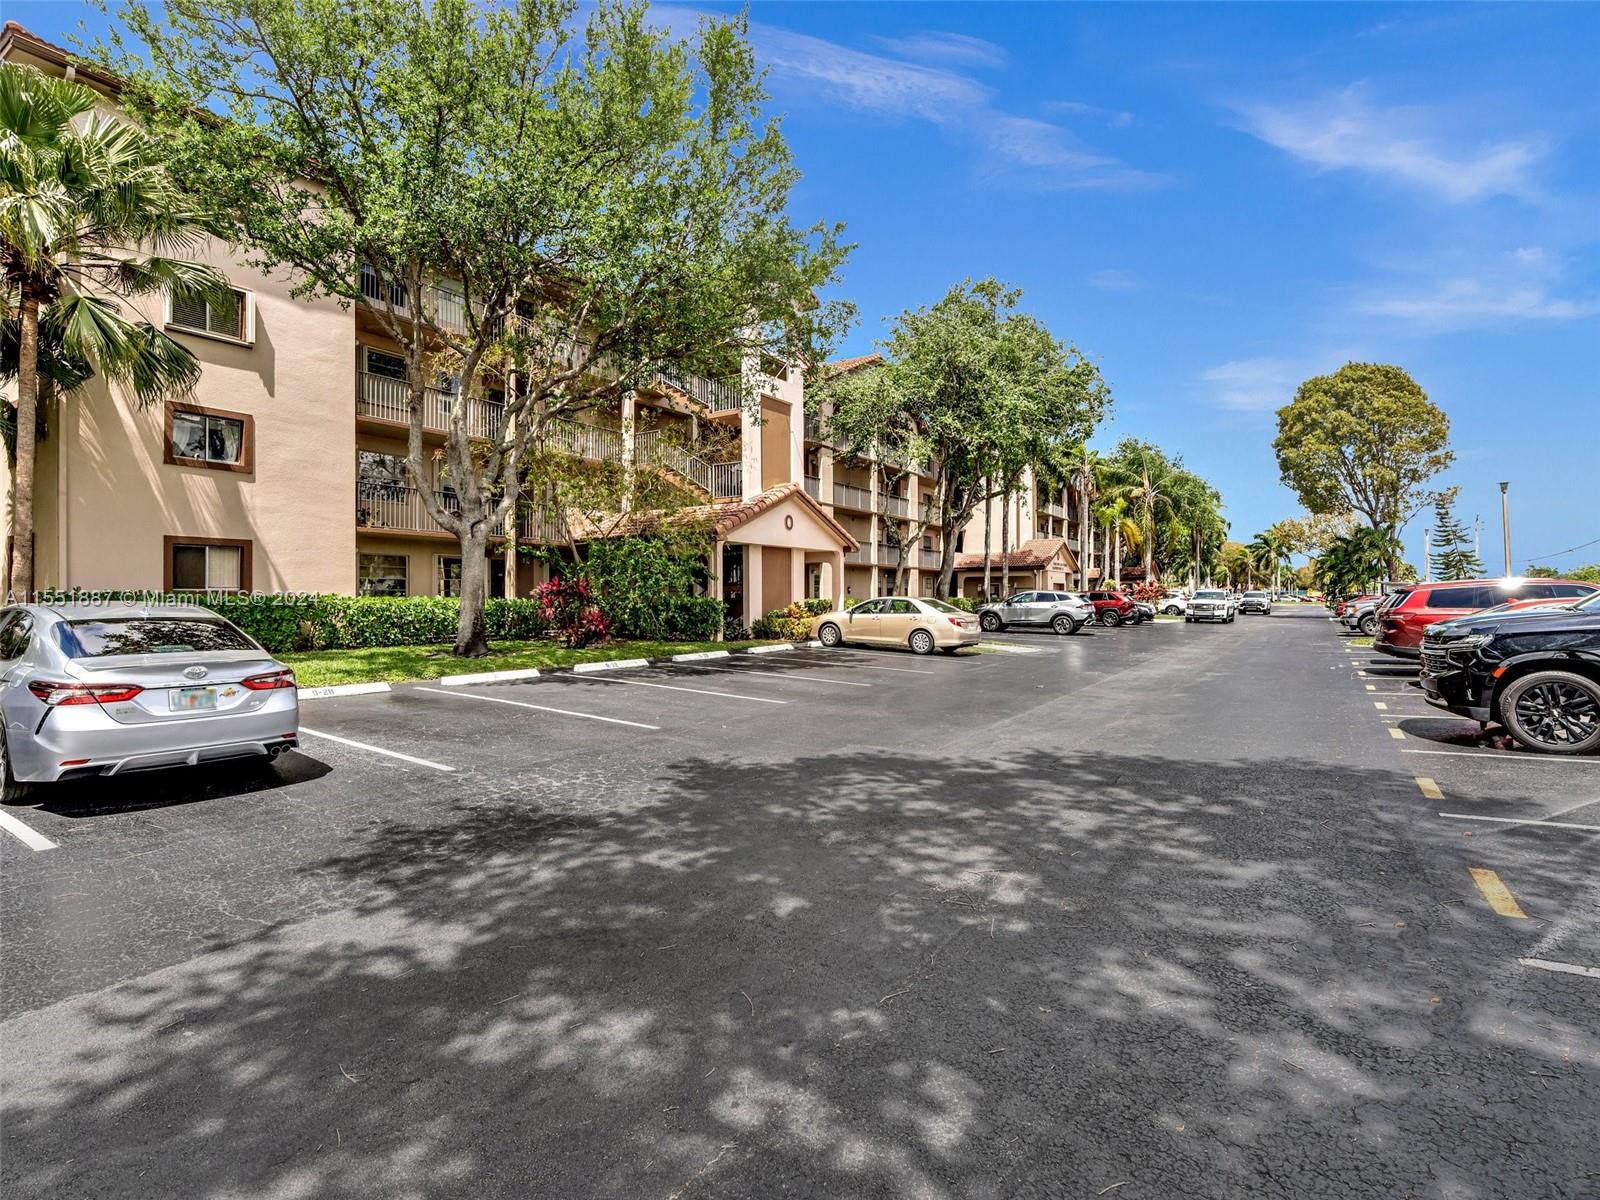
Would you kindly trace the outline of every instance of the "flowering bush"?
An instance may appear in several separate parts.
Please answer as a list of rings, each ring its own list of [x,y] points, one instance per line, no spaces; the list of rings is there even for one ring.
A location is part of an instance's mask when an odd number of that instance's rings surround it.
[[[1150,603],[1158,602],[1166,596],[1167,590],[1162,584],[1154,582],[1141,582],[1132,589],[1131,595],[1134,600]]]
[[[754,624],[751,631],[755,638],[769,638],[793,641],[810,638],[812,617],[803,603],[795,603],[784,609],[773,609]]]
[[[539,588],[536,596],[542,615],[553,632],[570,648],[580,648],[605,639],[610,634],[610,623],[598,607],[593,587],[587,577],[578,577],[552,580]]]

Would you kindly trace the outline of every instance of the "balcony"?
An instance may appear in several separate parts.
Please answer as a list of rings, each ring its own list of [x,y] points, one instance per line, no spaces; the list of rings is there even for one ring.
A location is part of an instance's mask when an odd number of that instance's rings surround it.
[[[657,390],[670,389],[697,402],[713,413],[740,410],[744,404],[743,390],[739,382],[709,378],[671,369],[663,369],[649,374],[645,385]],[[468,306],[464,296],[444,286],[432,285],[425,289],[424,308],[439,328],[458,335],[468,333]],[[386,281],[371,267],[362,267],[360,273],[360,291],[375,306],[389,304],[402,319],[410,321],[414,316],[407,289],[402,285]],[[557,361],[568,367],[576,363],[589,344],[575,337],[568,337],[557,345]],[[615,366],[603,358],[593,365],[601,378],[615,378]]]
[[[803,481],[806,493],[814,499],[820,501],[822,496],[821,477],[805,475]]]
[[[834,506],[864,512],[873,512],[872,494],[869,489],[841,483],[834,483]]]
[[[879,512],[885,515],[899,517],[907,517],[910,512],[909,499],[881,491]]]
[[[414,533],[455,536],[433,520],[428,513],[416,488],[391,482],[357,482],[355,511],[357,531]],[[567,536],[562,518],[557,514],[522,505],[518,513],[518,540],[545,543],[564,542]],[[441,494],[441,500],[449,511],[459,511],[459,501],[451,492]]]
[[[679,444],[664,437],[662,430],[646,430],[635,436],[635,459],[637,463],[661,466],[692,482],[716,499],[742,496],[742,460],[733,460],[717,463],[709,462]]]
[[[919,549],[916,553],[916,564],[920,569],[937,571],[941,566],[941,552],[937,550]]]
[[[423,393],[423,428],[432,432],[444,432],[456,404],[471,403],[467,421],[469,436],[488,439],[498,436],[503,412],[503,404],[483,400],[467,401],[459,395],[430,386]],[[358,373],[357,415],[408,426],[410,418],[410,399],[408,386],[404,380],[363,371]]]
[[[864,565],[871,565],[873,561],[872,550],[870,546],[864,545],[855,550],[845,552],[844,559],[845,564]]]

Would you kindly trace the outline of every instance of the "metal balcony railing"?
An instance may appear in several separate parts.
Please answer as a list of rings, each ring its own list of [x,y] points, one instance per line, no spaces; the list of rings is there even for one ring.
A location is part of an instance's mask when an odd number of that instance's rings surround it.
[[[417,488],[388,482],[358,481],[356,491],[356,524],[358,529],[427,533],[449,533],[428,514]],[[558,513],[524,504],[518,510],[518,537],[522,540],[550,543],[566,540],[565,522]],[[446,509],[452,512],[459,512],[459,500],[453,493],[443,492],[440,497]]]
[[[834,505],[864,512],[873,512],[872,494],[869,489],[841,483],[834,483]]]
[[[803,480],[805,491],[814,499],[821,500],[822,492],[821,478],[816,476],[806,475]]]
[[[863,545],[859,549],[845,552],[844,561],[848,564],[869,565],[873,562],[871,547]]]
[[[638,432],[635,438],[635,459],[637,463],[662,466],[693,482],[717,499],[739,495],[743,464],[737,460],[712,464],[664,435],[660,429]]]
[[[410,391],[404,380],[363,371],[358,373],[357,411],[360,415],[404,425],[410,421]],[[425,388],[423,402],[423,425],[426,430],[443,432],[456,405],[469,402],[459,395],[434,387]],[[492,438],[498,435],[503,414],[503,404],[477,400],[469,403],[468,432],[471,437]]]
[[[908,498],[893,495],[885,492],[880,494],[880,502],[878,511],[886,515],[902,517],[908,516],[910,510]]]

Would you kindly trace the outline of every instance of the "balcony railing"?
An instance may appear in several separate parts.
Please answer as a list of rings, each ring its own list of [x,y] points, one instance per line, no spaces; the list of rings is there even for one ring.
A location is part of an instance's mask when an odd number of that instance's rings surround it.
[[[574,456],[595,461],[619,460],[622,455],[622,439],[620,431],[606,427],[557,417],[546,424],[546,444]]]
[[[916,563],[921,569],[938,570],[941,566],[941,552],[937,550],[918,549]]]
[[[417,488],[384,482],[357,482],[356,497],[356,523],[358,529],[426,533],[449,533],[428,514]],[[518,537],[522,540],[550,543],[566,540],[565,524],[559,514],[524,504],[518,510]],[[439,498],[448,511],[459,512],[459,499],[451,492],[442,492]]]
[[[695,483],[716,499],[741,496],[742,462],[737,460],[718,463],[711,463],[664,436],[661,429],[639,432],[635,438],[635,457],[637,462],[662,466]]]
[[[866,512],[873,512],[872,493],[868,489],[847,484],[834,483],[834,505]]]
[[[904,517],[909,515],[909,502],[907,498],[897,496],[887,493],[880,493],[880,502],[879,511],[886,515]]]
[[[806,475],[803,480],[805,490],[812,498],[820,501],[822,494],[821,478],[816,476]]]
[[[844,560],[847,564],[870,565],[873,561],[872,550],[870,546],[863,545],[859,548],[845,553]]]
[[[1038,510],[1042,515],[1064,518],[1068,515],[1064,505],[1057,502],[1041,500],[1038,505]]]
[[[647,382],[654,387],[666,387],[688,396],[713,412],[738,410],[744,403],[743,389],[738,382],[711,378],[664,368],[651,374]],[[425,289],[424,306],[436,325],[449,332],[459,334],[468,332],[468,304],[463,296],[447,287],[432,284]],[[408,290],[404,285],[385,280],[373,268],[363,266],[360,272],[360,290],[367,299],[380,306],[387,302],[407,321],[413,317]],[[571,367],[587,352],[588,344],[570,336],[556,345],[556,359],[564,366]],[[615,378],[618,372],[614,364],[603,357],[590,365],[603,378]]]
[[[408,386],[404,380],[368,372],[359,372],[357,410],[360,415],[404,425],[410,421],[410,398]],[[424,390],[423,407],[423,427],[428,430],[443,432],[456,405],[469,402],[462,396],[433,387]],[[503,413],[503,404],[480,400],[472,401],[468,416],[468,436],[491,439],[498,435]]]

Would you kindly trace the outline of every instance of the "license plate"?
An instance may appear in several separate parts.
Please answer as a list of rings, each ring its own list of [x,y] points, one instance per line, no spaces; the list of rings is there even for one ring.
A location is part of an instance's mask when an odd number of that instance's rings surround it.
[[[196,711],[216,708],[217,694],[215,687],[176,688],[169,692],[169,706],[172,711]]]

